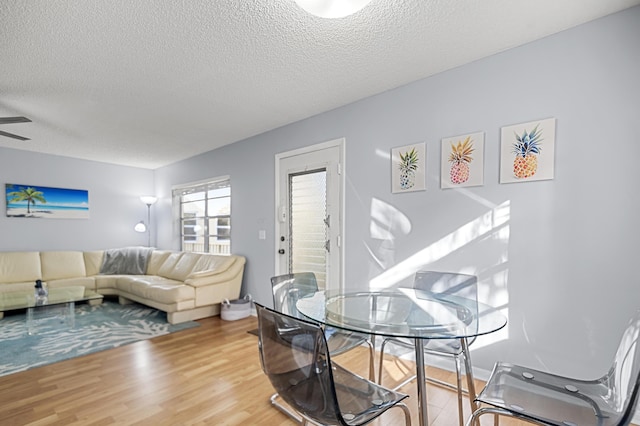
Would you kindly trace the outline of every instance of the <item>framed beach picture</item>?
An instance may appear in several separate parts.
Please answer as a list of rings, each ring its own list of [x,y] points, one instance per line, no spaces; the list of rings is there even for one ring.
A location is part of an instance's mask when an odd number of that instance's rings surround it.
[[[5,184],[6,204],[6,217],[65,219],[85,219],[89,218],[89,212],[88,191],[84,190],[55,188],[29,185],[9,184]]]
[[[484,133],[480,132],[441,139],[441,188],[454,188],[475,186],[479,186],[483,185],[484,168]]]
[[[554,179],[554,162],[556,118],[549,118],[510,126],[502,127],[501,134],[500,179],[500,183],[507,183],[544,180]]]
[[[418,191],[426,189],[425,180],[426,154],[425,142],[404,146],[392,149],[391,155],[392,177],[392,193],[396,193]]]

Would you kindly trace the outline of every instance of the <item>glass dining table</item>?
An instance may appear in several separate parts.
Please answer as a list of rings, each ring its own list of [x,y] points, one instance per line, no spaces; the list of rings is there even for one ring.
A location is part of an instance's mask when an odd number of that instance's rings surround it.
[[[415,349],[419,424],[423,426],[428,425],[424,356],[424,341],[431,339],[456,339],[460,341],[465,355],[465,365],[470,394],[475,395],[467,340],[471,338],[495,332],[506,326],[507,318],[496,309],[480,302],[451,295],[435,294],[426,291],[410,288],[399,288],[394,290],[345,292],[335,291],[319,291],[309,297],[302,298],[297,301],[296,306],[299,312],[310,319],[329,326],[351,331],[377,336],[409,338],[415,340]]]

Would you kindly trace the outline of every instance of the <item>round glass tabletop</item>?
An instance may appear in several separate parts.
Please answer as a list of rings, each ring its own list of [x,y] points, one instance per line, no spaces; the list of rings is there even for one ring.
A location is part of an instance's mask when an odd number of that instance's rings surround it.
[[[352,331],[385,336],[437,339],[467,338],[494,332],[504,327],[507,322],[506,317],[494,308],[474,300],[457,297],[453,295],[435,295],[426,291],[408,288],[400,288],[395,290],[350,292],[320,291],[311,296],[298,300],[296,306],[300,313],[313,320],[330,326]]]

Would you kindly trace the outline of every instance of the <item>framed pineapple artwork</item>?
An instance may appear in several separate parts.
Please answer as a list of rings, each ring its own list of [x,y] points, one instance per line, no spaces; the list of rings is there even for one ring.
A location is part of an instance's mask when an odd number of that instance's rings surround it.
[[[426,188],[425,182],[426,152],[425,143],[419,143],[391,149],[391,157],[392,193],[398,193],[425,190]]]
[[[510,126],[502,127],[501,134],[500,183],[507,183],[544,180],[554,179],[554,159],[556,118],[549,118]]]
[[[441,142],[441,188],[451,188],[477,186],[483,185],[484,167],[484,132],[468,134],[453,137],[443,138]]]

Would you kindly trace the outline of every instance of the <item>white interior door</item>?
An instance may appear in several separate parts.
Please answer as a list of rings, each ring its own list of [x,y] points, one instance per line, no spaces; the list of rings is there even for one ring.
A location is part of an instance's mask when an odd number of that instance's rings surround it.
[[[319,287],[325,289],[342,289],[343,275],[342,263],[343,185],[342,160],[345,140],[338,140],[276,155],[276,274],[298,272],[315,272]]]

